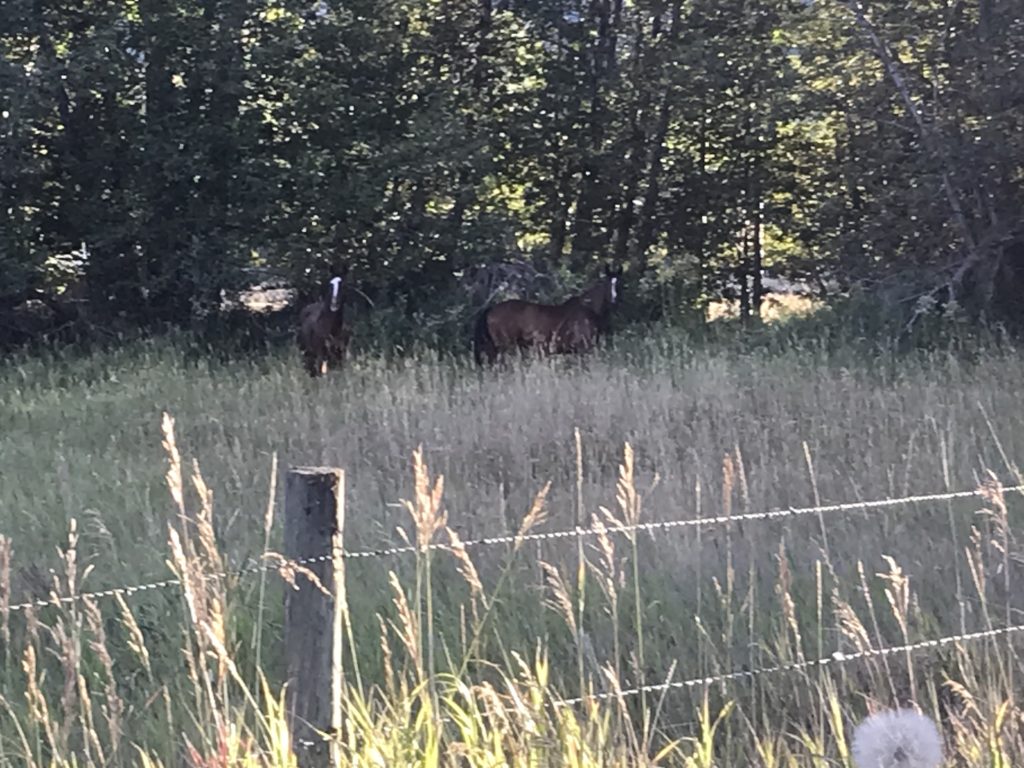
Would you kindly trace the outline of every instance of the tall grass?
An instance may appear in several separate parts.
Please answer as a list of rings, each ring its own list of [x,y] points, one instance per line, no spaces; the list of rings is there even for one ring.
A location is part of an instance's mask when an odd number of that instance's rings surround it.
[[[146,344],[71,361],[20,360],[0,370],[0,608],[3,648],[0,759],[13,764],[286,765],[289,751],[282,715],[280,648],[282,591],[304,581],[301,570],[275,556],[280,535],[268,497],[280,465],[320,463],[345,466],[348,484],[346,545],[351,551],[413,541],[421,553],[348,562],[352,675],[346,676],[346,730],[338,736],[346,764],[623,765],[646,761],[688,766],[848,764],[851,723],[870,709],[910,703],[934,716],[964,765],[1008,764],[1023,759],[1014,636],[927,653],[889,655],[729,683],[662,690],[658,683],[878,649],[940,635],[1005,626],[1019,619],[1015,530],[1021,503],[998,484],[1021,481],[1015,462],[1024,434],[1014,392],[1023,363],[1006,347],[867,355],[814,342],[695,348],[676,338],[631,343],[583,363],[559,359],[483,373],[436,354],[394,361],[360,358],[341,375],[308,382],[289,354],[230,364],[193,358],[177,346]],[[985,499],[642,534],[617,529],[642,522],[974,487],[981,483]],[[166,577],[170,567],[182,587],[10,612],[11,603]],[[537,541],[523,535],[581,524],[598,532],[588,539]],[[463,544],[483,535],[508,533],[513,544],[487,548]],[[647,685],[649,693],[626,696],[619,691]],[[274,579],[248,566],[270,564]]]

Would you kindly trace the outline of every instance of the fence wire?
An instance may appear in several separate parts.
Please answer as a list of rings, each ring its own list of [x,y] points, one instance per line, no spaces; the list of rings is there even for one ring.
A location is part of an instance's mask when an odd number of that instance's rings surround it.
[[[513,534],[480,538],[461,541],[461,545],[466,548],[551,540],[596,536],[601,533],[610,534],[663,531],[689,527],[708,527],[822,514],[883,508],[907,504],[943,501],[976,497],[983,492],[979,489],[974,490],[921,495],[804,507],[793,507],[762,512],[660,521],[626,525],[607,524],[602,527],[585,528],[581,527],[547,532],[527,533],[520,536]],[[403,546],[342,553],[344,559],[379,558],[414,553],[420,548],[414,545]],[[329,554],[295,561],[299,565],[323,562],[330,559]],[[1024,493],[1024,485],[1001,487],[1002,493]],[[430,543],[425,550],[449,550],[451,545],[440,543]]]
[[[622,699],[643,694],[664,693],[674,690],[694,688],[703,688],[725,683],[753,679],[767,675],[782,674],[825,668],[830,666],[847,664],[870,658],[878,658],[940,648],[953,644],[1011,635],[1024,631],[1024,623],[1006,627],[949,636],[907,644],[847,653],[838,651],[828,657],[763,667],[752,670],[738,670],[722,674],[642,686],[587,695],[553,702],[556,708],[574,707],[584,703]],[[307,748],[316,746],[318,742],[302,740],[298,745]]]
[[[781,509],[732,515],[703,517],[622,525],[605,524],[599,527],[576,527],[554,531],[484,537],[462,541],[461,546],[467,549],[531,542],[538,542],[592,537],[600,534],[613,535],[627,535],[633,533],[665,531],[681,528],[701,528],[861,510],[872,510],[904,505],[972,498],[982,495],[986,491],[979,489],[915,495],[900,497]],[[102,599],[117,596],[128,597],[139,593],[181,586],[180,579],[171,578],[147,583],[116,587],[64,596],[56,595],[9,605],[6,611],[15,612],[52,606],[73,604],[88,599]],[[377,559],[416,553],[422,548],[411,545],[342,552],[341,557],[346,560]],[[233,572],[238,575],[275,571],[276,566],[253,562]],[[289,561],[293,565],[304,566],[330,561],[333,555],[326,554]],[[435,542],[424,546],[423,551],[451,551],[451,544]],[[1002,493],[1024,493],[1023,485],[1000,487]],[[223,572],[220,577],[231,575]]]
[[[939,648],[958,643],[964,643],[1014,634],[1024,631],[1024,623],[1006,627],[948,636],[901,645],[848,653],[837,651],[830,656],[817,659],[762,667],[752,670],[737,670],[732,672],[678,681],[669,680],[664,683],[590,694],[590,695],[555,701],[552,706],[562,709],[599,701],[618,700],[643,694],[665,693],[675,690],[695,688],[703,688],[725,683],[748,680],[768,675],[785,674],[847,664],[871,658],[878,658]],[[307,749],[319,745],[316,741],[301,740],[297,746]]]
[[[614,691],[603,692],[559,701],[556,706],[563,707],[574,706],[586,702],[637,696],[642,694],[657,693],[680,689],[705,687],[728,682],[752,679],[771,674],[782,674],[822,668],[850,663],[865,659],[886,657],[891,655],[912,653],[923,650],[941,648],[952,644],[971,642],[983,639],[1015,634],[1024,631],[1024,623],[1006,627],[954,635],[907,644],[847,653],[838,651],[827,657],[816,659],[773,665],[750,670],[738,670],[722,674],[661,683]]]
[[[955,643],[965,643],[1024,631],[1024,623],[1010,627],[972,632],[882,648],[874,648],[849,653],[838,651],[822,658],[758,668],[754,670],[738,670],[718,675],[680,680],[603,692],[557,700],[553,706],[558,709],[577,707],[586,702],[605,701],[612,699],[621,699],[646,693],[664,693],[685,688],[703,688],[741,680],[751,680],[767,675],[787,674],[853,663],[866,658],[874,658],[943,647]],[[304,749],[311,749],[320,742],[302,739],[297,744]]]

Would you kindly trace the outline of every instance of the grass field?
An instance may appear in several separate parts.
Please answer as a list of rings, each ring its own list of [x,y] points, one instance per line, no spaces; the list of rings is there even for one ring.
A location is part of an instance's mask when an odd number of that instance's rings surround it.
[[[332,464],[347,470],[347,550],[373,549],[416,538],[406,498],[429,528],[443,511],[415,493],[412,454],[421,445],[425,473],[444,476],[443,512],[462,540],[529,530],[539,532],[602,522],[675,520],[975,488],[992,474],[1007,485],[1022,482],[1014,460],[1024,452],[1024,419],[1017,394],[1024,361],[1009,345],[950,344],[941,351],[896,353],[882,345],[738,340],[699,346],[668,336],[644,340],[626,338],[584,364],[562,359],[479,373],[464,361],[421,355],[395,361],[358,357],[343,374],[307,381],[290,349],[244,362],[215,361],[163,341],[67,360],[20,358],[0,369],[0,607],[4,618],[0,758],[6,764],[286,765],[279,712],[283,583],[274,573],[212,578],[280,549],[280,498],[271,497],[272,465]],[[577,539],[437,552],[431,557],[403,556],[350,561],[349,727],[342,739],[346,765],[634,765],[646,758],[684,766],[848,765],[850,728],[869,710],[913,702],[941,723],[955,765],[1010,765],[1024,762],[1015,635],[668,692],[618,697],[615,689],[763,667],[1007,626],[1021,620],[1015,528],[1023,507],[1016,493],[989,496],[586,539],[583,590],[577,576]],[[171,587],[29,611],[10,611],[11,603],[168,578],[172,568],[192,575],[192,595]],[[168,488],[162,413],[173,416],[188,525]],[[580,695],[581,677],[588,689],[610,695],[591,706],[557,707],[552,703]],[[168,547],[169,525],[186,540],[176,561]],[[194,459],[211,494],[190,486]],[[533,502],[548,482],[542,513]]]

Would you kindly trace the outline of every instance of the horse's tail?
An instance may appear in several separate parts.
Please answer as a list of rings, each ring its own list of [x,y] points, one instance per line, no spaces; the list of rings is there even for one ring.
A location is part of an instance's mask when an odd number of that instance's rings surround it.
[[[482,365],[487,360],[494,360],[497,350],[489,329],[488,322],[488,317],[491,307],[488,307],[481,311],[478,316],[475,324],[474,335],[474,355],[477,365]]]

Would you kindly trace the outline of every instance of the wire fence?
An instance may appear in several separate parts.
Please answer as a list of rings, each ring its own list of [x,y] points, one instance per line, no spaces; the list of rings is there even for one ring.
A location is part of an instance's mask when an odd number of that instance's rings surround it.
[[[764,521],[812,515],[884,508],[908,504],[934,502],[970,498],[980,496],[983,491],[977,490],[929,494],[806,507],[790,508],[734,515],[693,518],[623,525],[606,524],[602,527],[577,527],[555,531],[485,537],[462,541],[461,545],[467,548],[509,544],[596,536],[600,534],[627,534],[637,532],[650,532],[697,527],[713,527],[755,521]],[[350,559],[387,557],[417,552],[418,547],[413,544],[396,547],[343,553],[343,558]],[[1005,493],[1024,493],[1024,484],[1000,489]],[[426,550],[449,550],[450,546],[441,542],[427,545]],[[299,560],[298,565],[325,561],[329,555]]]
[[[909,654],[943,647],[1016,634],[1024,631],[1024,623],[1005,627],[953,635],[906,644],[846,653],[838,651],[829,656],[816,659],[778,664],[749,670],[743,669],[720,674],[677,681],[667,680],[663,683],[595,693],[584,696],[555,700],[552,705],[558,710],[601,701],[620,700],[645,694],[662,694],[673,690],[690,689],[702,689],[721,684],[752,680],[764,676],[823,669],[832,666],[850,664],[867,659]],[[319,742],[301,739],[296,746],[307,749],[316,747]]]
[[[613,691],[608,691],[559,701],[556,705],[562,707],[579,705],[585,702],[631,697],[651,693],[662,693],[670,690],[708,687],[719,684],[752,679],[767,675],[792,673],[851,663],[867,659],[887,657],[892,655],[913,653],[924,650],[931,650],[951,645],[1010,635],[1024,631],[1024,623],[1005,627],[947,636],[900,645],[849,652],[836,651],[829,656],[811,660],[798,661],[767,666],[751,670],[743,669],[715,675],[661,683]]]
[[[675,690],[702,689],[724,684],[751,681],[765,676],[790,674],[817,670],[900,654],[905,655],[989,639],[1014,636],[1024,631],[1024,623],[972,632],[966,632],[894,646],[862,649],[850,652],[837,651],[825,657],[776,663],[752,669],[746,668],[674,681],[675,663],[664,682],[622,689],[617,687],[614,680],[607,680],[613,688],[557,701],[553,705],[558,708],[575,707],[585,703],[622,699],[652,694],[663,694]],[[587,528],[577,526],[561,530],[484,537],[462,541],[461,546],[468,549],[507,545],[520,546],[524,543],[575,539],[603,535],[628,535],[636,533],[719,526],[858,511],[876,510],[916,504],[943,502],[983,497],[992,491],[980,487],[972,490],[910,495],[900,497],[780,509],[758,512],[639,523],[630,525],[609,523]],[[126,598],[142,593],[180,587],[182,582],[175,577],[151,582],[32,600],[6,606],[8,612],[74,604],[86,600],[98,600],[120,596]],[[349,560],[379,559],[415,553],[419,551],[452,550],[451,544],[433,542],[422,548],[412,545],[342,552],[342,558]],[[233,573],[241,575],[276,571],[279,565],[251,562]],[[292,561],[292,565],[310,565],[331,559],[330,554]],[[1024,485],[999,487],[1001,493],[1024,493]],[[303,742],[302,746],[315,746],[313,742]]]
[[[181,582],[176,577],[143,584],[117,587],[100,590],[82,592],[72,595],[62,596],[54,595],[50,597],[22,602],[8,606],[6,611],[13,612],[19,612],[31,609],[44,608],[51,606],[68,605],[74,604],[88,599],[95,600],[119,596],[126,597],[145,592],[180,586]]]
[[[985,491],[981,488],[970,490],[911,495],[900,497],[802,507],[791,507],[760,512],[616,525],[610,523],[588,528],[578,526],[561,530],[483,537],[461,541],[460,545],[467,549],[612,535],[665,531],[686,528],[716,527],[750,522],[775,520],[805,516],[882,509],[905,505],[959,500],[983,496]],[[141,593],[181,586],[181,581],[175,577],[147,583],[115,587],[63,596],[56,595],[9,605],[6,610],[12,612],[78,603],[87,599],[96,600],[120,596],[125,598]],[[342,552],[341,557],[346,560],[377,559],[413,554],[420,551],[451,551],[451,544],[433,542],[423,547],[409,545]],[[222,577],[277,571],[277,566],[264,563],[251,562],[236,571],[218,574]],[[293,560],[290,564],[301,566],[317,564],[332,559],[330,554]],[[1023,485],[1000,486],[1002,493],[1024,493]]]
[[[868,659],[908,654],[950,646],[1017,634],[1024,631],[1024,623],[1006,627],[959,634],[888,647],[850,652],[837,651],[829,656],[816,659],[777,664],[753,669],[741,669],[715,675],[699,677],[676,681],[668,679],[663,683],[592,693],[584,696],[555,700],[552,705],[559,710],[584,704],[612,700],[620,700],[646,694],[663,694],[672,690],[703,689],[722,684],[749,681],[765,676],[819,670],[832,666],[850,664]],[[298,746],[306,749],[316,747],[318,742],[300,739]],[[674,664],[669,679],[676,669]]]

